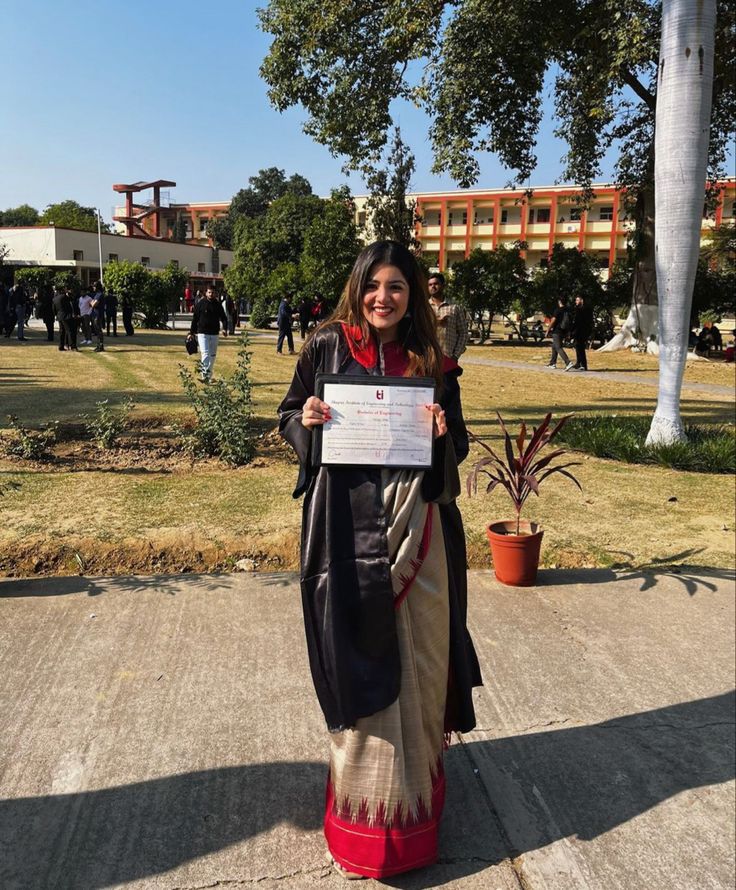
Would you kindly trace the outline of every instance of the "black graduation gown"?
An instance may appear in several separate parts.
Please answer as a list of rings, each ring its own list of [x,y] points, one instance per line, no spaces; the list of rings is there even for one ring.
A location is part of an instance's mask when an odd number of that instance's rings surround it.
[[[380,494],[381,469],[360,467],[313,467],[311,463],[311,432],[301,424],[302,407],[308,397],[315,394],[315,377],[317,373],[372,374],[353,358],[339,325],[318,330],[301,352],[290,389],[279,408],[281,433],[295,450],[301,464],[294,497],[305,493],[301,542],[301,587],[309,662],[316,692],[330,732],[354,726],[357,719],[383,710],[399,696],[401,673],[386,532],[387,522]],[[436,440],[433,468],[424,475],[422,494],[426,501],[438,501],[448,562],[450,622],[450,663],[445,730],[469,731],[475,724],[471,687],[481,685],[479,666],[466,626],[467,596],[465,541],[461,516],[453,498],[459,493],[457,462],[468,454],[468,439],[460,407],[458,386],[446,386],[440,401],[446,413],[449,435]]]

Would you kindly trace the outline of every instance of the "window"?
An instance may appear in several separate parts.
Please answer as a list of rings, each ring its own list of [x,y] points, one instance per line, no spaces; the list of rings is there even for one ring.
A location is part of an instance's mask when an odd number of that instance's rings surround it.
[[[76,261],[83,261],[84,259],[84,254],[82,250],[73,250],[73,259]]]
[[[201,273],[205,273],[206,269],[205,268],[205,264],[204,262],[200,262],[199,264],[198,262],[198,272]]]
[[[550,221],[550,208],[537,208],[537,223],[542,224],[546,223],[547,225]]]
[[[141,264],[144,266],[149,266],[150,264],[150,257],[146,256],[142,256],[141,259]]]
[[[570,220],[574,222],[576,221],[580,222],[582,215],[582,208],[578,207],[571,207],[570,212]]]
[[[108,257],[108,261],[111,262],[117,262],[118,260],[118,254],[114,253],[109,253]]]
[[[429,210],[425,212],[423,219],[423,226],[437,226],[441,225],[441,212],[438,210]]]
[[[493,220],[493,209],[489,207],[480,207],[475,210],[474,221],[474,225],[485,225],[492,224]]]
[[[365,211],[360,211],[358,214],[358,226],[365,227],[367,218],[367,215]]]
[[[598,256],[598,261],[601,269],[609,269],[609,258],[608,254]]]
[[[200,217],[199,221],[200,227],[200,232],[204,233],[206,230],[209,219],[206,217]]]
[[[613,221],[614,215],[614,209],[612,205],[610,206],[601,206],[599,212],[599,219],[602,221]]]
[[[507,224],[508,220],[508,210],[506,209],[502,209],[501,214],[501,224]]]
[[[450,210],[448,214],[448,226],[459,225],[467,225],[467,210]]]
[[[535,220],[535,211],[534,207],[529,209],[528,218],[528,223],[533,224]]]

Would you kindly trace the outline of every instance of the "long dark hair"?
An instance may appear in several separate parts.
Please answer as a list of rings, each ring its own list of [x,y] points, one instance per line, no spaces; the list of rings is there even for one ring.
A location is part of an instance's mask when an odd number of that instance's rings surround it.
[[[443,383],[442,354],[437,337],[434,312],[430,307],[425,273],[409,250],[398,242],[387,240],[375,242],[363,249],[357,258],[337,306],[325,323],[343,323],[360,328],[364,340],[376,336],[363,313],[363,297],[372,274],[378,267],[389,265],[398,267],[409,285],[409,302],[407,312],[399,323],[398,338],[407,353],[409,360],[406,376],[426,376],[433,377],[441,389]]]

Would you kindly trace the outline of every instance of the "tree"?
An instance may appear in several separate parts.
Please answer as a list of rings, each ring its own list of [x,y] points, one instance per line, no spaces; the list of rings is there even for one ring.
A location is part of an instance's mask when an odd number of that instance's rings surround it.
[[[707,238],[705,243],[701,248],[701,257],[707,264],[716,269],[723,270],[733,270],[736,266],[736,223],[726,223],[712,229]]]
[[[547,90],[546,75],[553,69],[557,133],[568,144],[563,177],[580,184],[582,201],[586,201],[607,150],[619,144],[616,183],[625,188],[626,212],[636,220],[633,324],[645,341],[656,318],[656,290],[654,270],[654,118],[661,5],[655,0],[522,0],[468,0],[462,3],[419,0],[409,5],[395,0],[378,0],[369,4],[334,4],[327,16],[320,0],[273,0],[260,13],[262,28],[274,37],[261,69],[273,105],[280,111],[301,102],[308,114],[305,131],[355,167],[374,162],[384,146],[391,123],[390,102],[399,97],[424,107],[433,121],[430,133],[437,173],[447,171],[464,187],[475,183],[480,169],[474,152],[493,151],[515,175],[515,183],[526,182],[536,167],[536,144]],[[721,173],[734,128],[736,97],[735,65],[736,25],[732,2],[719,2],[710,151],[710,178]],[[418,64],[423,65],[423,76],[416,80]]]
[[[165,327],[169,310],[182,292],[188,277],[186,271],[170,264],[164,270],[152,271],[139,263],[124,260],[110,263],[104,268],[104,278],[106,287],[122,299],[127,298],[131,300],[135,310],[142,315],[141,325],[146,328],[157,329]]]
[[[324,202],[322,213],[314,218],[305,233],[300,265],[305,288],[311,295],[322,294],[329,306],[335,306],[361,248],[354,219],[354,206],[349,189],[334,189],[329,200]]]
[[[704,182],[706,178],[714,67],[716,0],[663,0],[662,30],[656,115],[655,150],[655,196],[659,219],[656,236],[656,266],[658,290],[661,296],[659,316],[660,336],[659,381],[657,405],[646,442],[648,446],[687,440],[680,414],[680,396],[688,346],[692,297],[700,246]]]
[[[96,208],[84,207],[74,200],[66,200],[61,202],[48,205],[38,220],[39,225],[53,225],[60,227],[79,229],[87,231],[97,231],[97,213]],[[110,231],[109,227],[105,222],[101,222],[101,231],[106,233]]]
[[[533,279],[533,287],[535,294],[535,306],[549,316],[553,315],[559,296],[566,296],[571,303],[577,294],[581,294],[590,306],[595,307],[603,302],[603,289],[600,277],[600,267],[595,258],[576,248],[566,247],[560,243],[555,243],[546,267],[537,269]]]
[[[10,208],[0,212],[0,226],[15,226],[19,227],[24,226],[34,226],[37,224],[39,217],[38,211],[33,207],[27,204],[23,204],[14,208]]]
[[[416,200],[406,200],[411,187],[411,178],[415,169],[415,158],[401,138],[400,128],[396,126],[385,168],[370,168],[366,174],[366,180],[370,195],[366,205],[370,228],[376,240],[392,239],[411,249],[419,248],[419,241],[415,238]]]
[[[528,309],[529,281],[524,259],[521,253],[524,244],[518,242],[511,247],[503,246],[491,251],[476,248],[467,259],[454,265],[450,289],[456,301],[465,308],[479,328],[481,344],[489,338],[494,314],[501,314],[512,323],[511,312],[517,306],[522,313]]]

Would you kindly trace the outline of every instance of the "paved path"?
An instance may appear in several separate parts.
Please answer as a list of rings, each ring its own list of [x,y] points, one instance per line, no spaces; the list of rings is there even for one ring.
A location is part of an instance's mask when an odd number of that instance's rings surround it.
[[[571,372],[566,373],[575,375],[575,379],[580,381],[591,380],[595,381],[606,380],[619,383],[648,386],[654,388],[658,388],[658,376],[648,377],[625,372],[607,371],[590,371],[586,373]],[[564,373],[562,368],[556,370],[544,366],[525,362],[464,356],[461,364],[469,364],[503,368],[511,368],[523,371],[535,371],[541,373],[557,375]],[[714,395],[736,396],[736,387],[713,384],[690,382],[684,380],[682,389]]]
[[[88,890],[111,887],[184,889],[257,885],[264,890],[344,887],[324,865],[321,823],[327,739],[308,676],[296,578],[287,574],[98,579],[0,580],[0,886],[5,890]],[[727,573],[703,570],[680,574],[615,574],[593,571],[544,571],[535,590],[505,589],[486,572],[471,573],[470,624],[487,684],[476,692],[478,728],[453,744],[446,757],[449,790],[438,866],[388,882],[406,890],[436,887],[495,890],[729,890],[733,887],[734,581]]]

